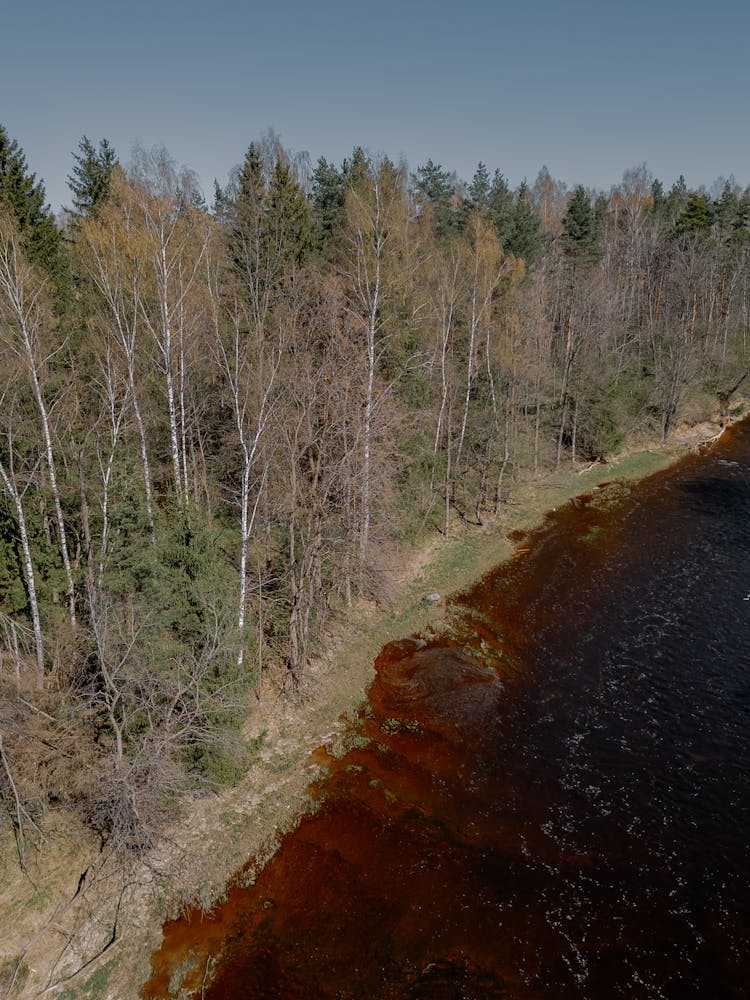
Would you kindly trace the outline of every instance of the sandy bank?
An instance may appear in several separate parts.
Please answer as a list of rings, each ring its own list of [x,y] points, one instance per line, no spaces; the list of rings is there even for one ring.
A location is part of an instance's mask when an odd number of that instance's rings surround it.
[[[92,838],[60,816],[52,823],[48,843],[30,863],[28,878],[18,872],[8,851],[0,874],[0,984],[22,956],[22,968],[10,995],[19,997],[40,995],[121,1000],[135,998],[149,974],[151,953],[160,944],[162,920],[195,901],[207,909],[222,894],[229,878],[253,855],[260,866],[309,806],[308,785],[320,770],[313,751],[324,745],[333,753],[346,749],[351,723],[373,677],[373,659],[386,642],[431,627],[439,630],[445,615],[445,598],[462,590],[513,553],[516,544],[509,537],[538,527],[547,511],[607,480],[639,480],[665,467],[719,434],[719,424],[706,422],[678,428],[666,446],[636,447],[607,463],[566,468],[520,486],[499,517],[481,528],[457,522],[452,538],[434,537],[419,550],[404,554],[393,573],[389,600],[381,606],[361,604],[334,624],[326,654],[310,666],[303,692],[293,698],[282,695],[274,678],[267,679],[262,699],[246,727],[255,748],[255,762],[239,786],[223,794],[192,800],[163,843],[129,873],[97,857]],[[441,594],[439,602],[425,602],[426,594]]]

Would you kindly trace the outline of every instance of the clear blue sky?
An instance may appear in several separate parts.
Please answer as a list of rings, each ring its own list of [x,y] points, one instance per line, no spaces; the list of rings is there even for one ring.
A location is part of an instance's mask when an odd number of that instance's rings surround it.
[[[191,0],[133,0],[115,3],[83,0],[37,0],[31,6],[8,5],[1,18],[0,121],[24,149],[30,167],[43,179],[53,208],[70,202],[66,181],[80,136],[108,137],[124,162],[135,139],[147,146],[163,142],[177,160],[196,170],[210,199],[214,176],[222,182],[253,139],[272,126],[288,148],[338,162],[357,144],[407,160],[413,170],[429,157],[469,180],[478,160],[501,169],[514,185],[525,176],[532,180],[544,163],[562,181],[605,188],[619,180],[625,168],[643,162],[668,185],[682,172],[690,185],[711,184],[718,175],[734,175],[743,186],[750,183],[750,57],[750,2],[746,0],[525,0],[245,0],[218,0],[211,6]]]

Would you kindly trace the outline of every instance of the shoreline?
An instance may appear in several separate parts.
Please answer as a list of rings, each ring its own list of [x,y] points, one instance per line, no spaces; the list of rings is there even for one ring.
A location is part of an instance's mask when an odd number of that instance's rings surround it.
[[[47,893],[46,905],[37,914],[37,933],[47,922],[47,929],[25,956],[26,980],[14,996],[59,995],[63,987],[76,990],[69,997],[135,999],[150,975],[152,953],[160,945],[164,920],[195,904],[207,912],[241,870],[253,861],[244,877],[249,878],[272,856],[285,833],[294,828],[311,806],[309,786],[322,769],[313,756],[322,749],[337,756],[346,750],[349,729],[375,675],[374,659],[384,644],[428,628],[439,629],[445,618],[446,598],[461,592],[519,551],[519,539],[543,524],[548,512],[607,481],[640,481],[719,439],[725,429],[717,420],[679,426],[668,443],[627,450],[609,461],[582,468],[567,467],[520,486],[500,515],[480,527],[456,522],[454,536],[436,537],[418,550],[402,553],[404,570],[393,574],[393,593],[382,607],[361,603],[333,624],[326,653],[310,666],[302,695],[283,698],[268,681],[264,695],[249,720],[245,732],[256,748],[254,763],[235,789],[193,800],[160,845],[138,864],[125,888],[118,885],[125,873],[101,869],[91,883],[75,889],[81,865],[86,863],[88,840],[71,852],[69,827],[49,836],[64,855],[51,872],[35,871],[34,897]],[[22,950],[5,933],[0,968]],[[48,981],[49,964],[63,952],[55,977],[59,990]],[[65,945],[60,923],[76,936]],[[747,405],[728,424],[737,422],[747,413]],[[424,599],[434,592],[441,598],[432,604]]]

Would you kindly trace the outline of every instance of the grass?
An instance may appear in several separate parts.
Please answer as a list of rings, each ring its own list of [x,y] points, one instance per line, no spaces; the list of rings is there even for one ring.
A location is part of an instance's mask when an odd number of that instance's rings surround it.
[[[94,972],[85,982],[78,986],[66,989],[57,994],[59,1000],[103,1000],[108,994],[108,987],[110,976],[119,959],[113,958]]]
[[[294,827],[303,813],[316,805],[310,795],[311,755],[321,745],[345,753],[365,739],[350,721],[367,712],[366,690],[374,674],[373,661],[385,644],[416,633],[437,634],[447,626],[451,612],[445,598],[466,589],[510,555],[526,533],[542,524],[547,511],[582,493],[594,493],[594,503],[618,503],[628,490],[616,484],[639,480],[664,468],[689,449],[688,445],[633,452],[607,464],[598,464],[583,472],[569,468],[517,487],[510,503],[504,504],[499,517],[483,529],[454,521],[455,532],[447,539],[435,533],[424,548],[402,553],[403,579],[396,584],[385,608],[358,607],[340,617],[336,635],[330,635],[325,658],[310,667],[303,695],[293,701],[279,697],[268,681],[263,700],[247,724],[249,770],[236,787],[190,804],[185,817],[174,822],[174,871],[165,868],[150,898],[144,897],[122,925],[142,929],[129,932],[118,967],[104,965],[81,986],[62,995],[67,1000],[92,1000],[105,995],[134,1000],[147,975],[150,951],[159,944],[162,918],[180,910],[180,901],[192,899],[207,908],[223,894],[231,874],[241,870],[240,879],[252,879],[272,855],[285,831]],[[436,605],[425,604],[425,596],[435,591],[443,598]],[[15,941],[6,940],[7,955],[20,951]],[[482,649],[488,657],[504,655],[498,649]],[[594,488],[608,480],[614,486],[597,492]],[[255,859],[251,868],[242,868],[250,855]],[[379,779],[370,779],[371,788],[382,787]],[[168,885],[160,901],[156,897]]]

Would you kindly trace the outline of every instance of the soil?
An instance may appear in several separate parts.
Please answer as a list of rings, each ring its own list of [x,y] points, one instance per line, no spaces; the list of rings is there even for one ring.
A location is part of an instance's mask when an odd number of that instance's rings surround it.
[[[100,851],[93,837],[63,814],[48,816],[45,843],[26,860],[26,874],[20,870],[12,841],[0,844],[0,996],[27,997],[45,995],[72,1000],[135,1000],[149,975],[151,954],[160,943],[162,922],[190,904],[199,903],[206,911],[220,898],[233,874],[252,856],[258,870],[273,853],[281,838],[313,806],[307,787],[320,772],[321,747],[334,756],[343,753],[354,735],[351,724],[374,676],[373,660],[385,643],[430,628],[439,630],[446,613],[446,599],[464,589],[522,546],[525,533],[539,525],[548,511],[611,480],[634,481],[658,471],[722,431],[719,423],[707,421],[678,427],[667,445],[634,448],[605,463],[588,464],[545,475],[518,488],[499,516],[481,527],[456,521],[452,537],[435,536],[418,550],[400,554],[389,577],[389,596],[376,605],[364,602],[340,616],[330,630],[325,654],[309,666],[302,690],[293,696],[284,691],[280,677],[266,676],[261,696],[245,730],[255,749],[253,764],[239,784],[225,793],[190,800],[160,845],[127,871]]]

